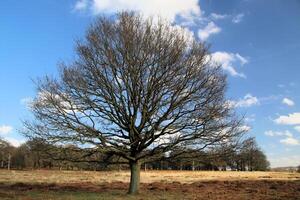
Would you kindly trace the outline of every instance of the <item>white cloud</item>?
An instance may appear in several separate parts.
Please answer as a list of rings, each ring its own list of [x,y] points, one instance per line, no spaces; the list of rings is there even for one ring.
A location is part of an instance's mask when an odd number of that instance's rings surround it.
[[[268,96],[261,97],[258,99],[262,102],[269,102],[277,100],[283,97],[281,96],[283,95],[270,95]]]
[[[294,145],[292,146],[296,145],[299,145],[300,144],[299,140],[296,139],[292,137],[288,137],[279,141],[282,142],[280,143],[287,145]]]
[[[225,52],[221,51],[218,51],[211,54],[211,58],[212,62],[216,63],[217,65],[221,65],[223,69],[233,76],[237,76],[239,77],[246,78],[245,74],[237,72],[237,71],[234,66],[236,64],[243,65],[249,62],[248,61],[248,60],[237,53],[236,54],[232,53]]]
[[[239,23],[243,20],[244,14],[242,13],[239,14],[233,17],[232,22],[235,23]]]
[[[99,14],[114,14],[121,11],[126,11],[126,10],[139,12],[145,16],[161,16],[174,23],[178,16],[180,26],[181,25],[186,24],[185,28],[186,27],[191,27],[187,24],[193,24],[196,20],[197,21],[207,22],[206,26],[198,30],[198,36],[201,40],[205,40],[214,34],[221,32],[221,28],[216,25],[212,20],[223,19],[231,15],[213,13],[206,17],[203,16],[201,10],[198,0],[162,0],[151,0],[153,1],[145,0],[127,0],[129,1],[121,0],[77,0],[74,6],[74,10],[81,11],[89,11],[96,15]],[[221,60],[216,57],[222,57],[221,63],[223,68],[227,71],[233,76],[246,77],[243,73],[238,73],[233,65],[233,62],[237,62],[240,66],[245,64],[249,61],[239,54],[235,54],[224,52],[216,52],[215,54],[216,60]],[[196,24],[194,28],[198,28],[200,23]],[[193,34],[191,30],[189,30],[191,36]]]
[[[191,43],[195,40],[194,33],[188,29],[188,28],[177,25],[173,25],[172,28],[173,29],[174,29],[180,32],[184,37],[189,44],[193,44]]]
[[[278,117],[278,118],[273,121],[278,124],[289,125],[296,125],[300,124],[300,113],[293,113],[291,114],[290,114],[286,116],[283,115]]]
[[[259,101],[257,97],[253,96],[250,94],[246,94],[243,99],[241,99],[237,101],[231,101],[232,106],[237,107],[249,107],[255,105],[259,105],[260,102]]]
[[[77,11],[82,11],[87,9],[88,8],[88,4],[89,4],[88,0],[79,0],[75,3],[74,10]]]
[[[228,17],[229,16],[225,14],[221,15],[223,14],[212,13],[211,12],[210,17],[214,20],[224,19]]]
[[[5,137],[4,140],[8,142],[12,145],[16,147],[18,147],[22,144],[25,143],[25,140],[16,139],[11,137]]]
[[[78,0],[75,5],[75,9],[77,6],[77,10],[90,10],[96,15],[102,13],[106,13],[110,14],[122,11],[136,11],[141,13],[146,16],[155,16],[159,15],[173,22],[175,20],[176,16],[180,16],[187,19],[191,19],[194,17],[201,15],[201,10],[197,0],[187,0],[183,1],[181,0],[151,0],[153,1],[145,0],[127,0],[129,1],[123,0]]]
[[[253,114],[251,115],[246,117],[245,120],[247,122],[254,122],[255,120],[255,114]]]
[[[214,22],[209,22],[206,27],[202,28],[204,29],[199,29],[198,33],[198,37],[203,41],[207,40],[209,36],[214,35],[212,34],[216,34],[220,32],[221,32],[221,28],[217,26],[216,26]]]
[[[242,125],[244,126],[240,126],[239,129],[238,127],[239,131],[243,131],[247,132],[251,130],[251,127],[246,125]]]
[[[295,105],[294,101],[288,98],[283,98],[282,103],[288,106],[294,106]]]
[[[41,103],[42,104],[48,104],[49,100],[55,99],[58,103],[59,101],[59,107],[55,108],[58,109],[61,111],[68,113],[74,113],[72,112],[78,113],[79,111],[77,106],[73,103],[72,104],[72,99],[66,93],[56,94],[51,93],[47,91],[42,91],[38,93],[38,94],[36,102],[30,102],[33,104],[37,102]]]
[[[239,107],[250,107],[250,106],[259,104],[259,101],[257,97],[250,95],[252,94],[247,94],[243,99],[237,102],[236,106]]]
[[[248,60],[240,55],[241,54],[236,53],[235,55],[238,60],[240,60],[242,66],[243,65],[248,63]]]
[[[20,101],[20,103],[26,107],[26,108],[30,108],[33,102],[33,98],[29,97],[24,97],[26,98],[22,98]]]
[[[277,155],[273,155],[269,154],[268,156],[268,160],[269,160],[272,167],[282,167],[293,166],[297,166],[299,165],[300,155],[286,155],[278,157]]]
[[[11,132],[13,129],[13,127],[11,126],[5,125],[1,125],[0,128],[0,133],[1,135],[5,135],[11,133]]]
[[[285,138],[280,140],[280,143],[287,145],[299,145],[300,143],[300,141],[298,139],[294,138],[293,134],[287,130],[285,131],[274,131],[270,130],[265,132],[265,135],[273,137],[276,136],[284,136]]]
[[[285,131],[276,131],[268,130],[270,131],[266,131],[265,134],[265,135],[273,137],[274,136],[280,136],[293,137],[292,133],[287,130]]]
[[[300,126],[298,126],[294,127],[295,130],[299,132],[300,132]]]
[[[164,143],[169,143],[177,139],[181,136],[182,133],[178,132],[171,134],[166,134],[159,137],[154,141],[154,146],[159,145],[166,144]],[[155,133],[158,134],[160,134],[160,132]]]

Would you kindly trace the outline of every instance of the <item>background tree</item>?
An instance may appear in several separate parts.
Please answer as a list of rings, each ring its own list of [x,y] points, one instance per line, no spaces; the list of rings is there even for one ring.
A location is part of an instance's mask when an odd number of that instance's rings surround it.
[[[254,152],[253,169],[255,171],[265,171],[270,170],[270,162],[268,161],[266,156],[262,150],[258,149]]]
[[[247,171],[245,170],[252,171],[264,171],[269,170],[270,164],[266,156],[263,151],[259,148],[254,137],[251,137],[246,139],[242,142],[240,147],[238,151],[233,152],[233,153],[230,157],[231,162],[230,166],[236,166],[234,167],[236,170],[243,171]]]
[[[15,148],[8,142],[0,138],[0,148],[1,156],[0,154],[1,158],[1,168],[4,168],[11,169],[12,163],[12,156],[15,150]]]
[[[85,40],[78,42],[76,48],[77,58],[72,64],[62,64],[59,79],[45,77],[37,82],[37,95],[32,106],[32,111],[35,117],[34,121],[24,123],[27,128],[25,135],[31,138],[39,138],[54,144],[68,143],[85,148],[84,154],[90,155],[96,153],[117,156],[129,163],[131,171],[129,194],[137,193],[139,189],[140,171],[140,166],[142,162],[150,160],[175,148],[185,147],[196,152],[209,146],[235,142],[244,131],[240,127],[240,120],[237,120],[225,98],[226,78],[220,67],[211,64],[208,49],[206,45],[186,36],[182,29],[174,27],[162,20],[145,19],[137,14],[124,12],[119,14],[116,19],[101,17],[95,21],[88,30]]]
[[[48,154],[52,152],[52,151],[51,145],[48,145],[46,141],[42,140],[37,138],[38,139],[33,138],[33,139],[26,142],[26,144],[28,148],[31,153],[31,157],[32,167],[35,168],[44,168],[48,165],[49,167],[51,161],[53,161],[52,157],[54,156]]]

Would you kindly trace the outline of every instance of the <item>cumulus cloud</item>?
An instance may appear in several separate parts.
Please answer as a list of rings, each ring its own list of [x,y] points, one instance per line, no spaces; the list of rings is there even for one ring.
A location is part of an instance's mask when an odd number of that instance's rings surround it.
[[[140,12],[146,16],[154,16],[159,15],[173,22],[177,16],[180,16],[187,19],[191,19],[196,16],[201,16],[201,10],[197,0],[184,0],[186,1],[178,0],[151,0],[153,1],[145,0],[131,0],[127,1],[123,0],[78,0],[75,4],[75,10],[91,10],[93,14],[98,15],[96,14],[105,13],[109,14],[127,10]]]
[[[283,98],[282,103],[288,106],[294,106],[295,105],[294,101],[288,98]]]
[[[191,43],[195,40],[194,33],[188,29],[188,28],[177,25],[173,25],[172,28],[173,29],[178,31],[181,32],[181,33],[189,44],[193,44]]]
[[[18,139],[10,137],[5,137],[4,140],[8,142],[12,145],[16,147],[18,147],[24,143],[26,142],[23,140]]]
[[[282,98],[282,95],[271,95],[267,96],[261,97],[258,99],[262,102],[268,103],[272,101],[278,100],[278,99]]]
[[[67,94],[66,93],[56,94],[51,93],[47,91],[41,91],[43,92],[39,92],[37,98],[36,102],[31,102],[31,106],[35,103],[46,104],[44,105],[48,104],[48,101],[51,100],[51,102],[54,98],[57,104],[56,110],[57,109],[66,113],[72,113],[74,112],[78,114],[79,113],[78,106],[76,105],[72,102],[72,98]]]
[[[236,53],[235,56],[240,62],[242,66],[243,65],[248,63],[248,60],[240,55],[241,54]]]
[[[247,116],[245,119],[246,122],[254,122],[255,120],[255,114],[250,114],[252,115]]]
[[[237,76],[239,77],[246,78],[245,74],[237,72],[234,65],[238,64],[242,66],[247,63],[248,63],[248,60],[237,53],[235,54],[222,51],[218,51],[211,54],[211,58],[212,62],[217,63],[215,64],[221,65],[223,69],[233,76]]]
[[[244,98],[237,102],[236,105],[238,107],[249,107],[253,105],[258,105],[259,103],[259,101],[257,97],[250,95],[252,94],[248,94],[244,96]]]
[[[300,126],[298,126],[294,127],[295,130],[299,132],[300,132]]]
[[[284,115],[278,117],[278,118],[273,121],[278,124],[289,125],[296,125],[300,124],[300,113],[293,113],[286,116]]]
[[[265,135],[273,137],[276,136],[286,137],[285,138],[280,140],[280,143],[287,145],[299,145],[300,143],[300,141],[298,139],[294,138],[293,134],[289,131],[288,130],[282,131],[274,131],[270,130],[265,132]]]
[[[244,126],[241,126],[238,128],[240,132],[241,131],[247,132],[251,130],[251,127],[247,125],[242,125]]]
[[[148,0],[131,0],[127,1],[123,0],[77,0],[74,6],[74,10],[79,11],[87,11],[93,14],[114,14],[117,12],[129,10],[130,11],[135,11],[139,12],[145,16],[160,16],[174,23],[177,18],[177,21],[181,26],[188,27],[189,35],[194,35],[192,31],[198,30],[197,35],[201,41],[207,40],[210,36],[221,32],[221,28],[216,25],[212,20],[223,19],[231,15],[213,13],[206,17],[202,13],[198,0],[163,0],[165,1],[157,0],[150,1]],[[231,75],[236,76],[245,77],[245,75],[236,71],[233,63],[241,65],[247,64],[248,60],[239,54],[235,54],[224,52],[216,52],[214,55],[217,61],[221,61],[223,68],[228,71]],[[196,21],[200,23],[195,24]]]
[[[269,162],[270,161],[272,167],[282,167],[293,166],[297,166],[299,165],[300,155],[285,155],[280,157],[277,155],[270,155],[269,153],[268,158]]]
[[[259,103],[260,103],[258,98],[254,96],[253,96],[250,94],[246,94],[243,98],[236,101],[230,101],[231,106],[234,107],[249,107],[255,105],[259,105]]]
[[[280,140],[280,143],[287,145],[293,145],[291,146],[299,145],[300,144],[299,140],[296,139],[292,137],[287,137],[287,138]]]
[[[216,23],[213,22],[209,22],[203,29],[199,29],[198,34],[198,38],[199,36],[200,40],[204,41],[208,39],[211,35],[216,34],[220,32],[221,32],[221,28],[214,24]]]
[[[20,101],[20,104],[26,107],[26,108],[30,108],[33,102],[33,98],[29,97],[24,97],[26,98],[22,98]]]
[[[211,13],[210,16],[211,19],[215,20],[224,19],[228,17],[229,16],[225,14],[221,15],[223,14]]]
[[[179,138],[182,134],[183,133],[178,132],[177,132],[170,134],[166,134],[159,137],[154,141],[154,146],[159,145],[160,145],[164,144],[169,143]],[[158,134],[160,134],[160,132],[155,133]]]
[[[233,17],[232,22],[237,24],[238,23],[239,23],[243,20],[244,14],[242,13],[238,14],[237,15]]]
[[[214,21],[228,18],[231,18],[231,21],[236,24],[241,22],[243,19],[245,15],[244,13],[240,13],[236,15],[224,14],[211,13],[209,16],[209,19],[214,20]]]
[[[266,131],[265,134],[265,135],[273,137],[274,136],[280,136],[293,137],[292,133],[287,130],[285,131],[276,131],[268,130],[270,131]]]
[[[5,125],[1,125],[0,128],[0,133],[1,135],[5,135],[11,133],[11,132],[13,129],[13,127],[11,126]]]
[[[88,0],[79,0],[75,3],[74,8],[74,10],[77,11],[83,11],[87,9],[89,4]]]

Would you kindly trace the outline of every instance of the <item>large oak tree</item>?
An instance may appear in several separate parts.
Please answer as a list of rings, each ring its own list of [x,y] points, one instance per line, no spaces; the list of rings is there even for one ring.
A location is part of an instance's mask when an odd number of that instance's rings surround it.
[[[25,134],[29,137],[39,138],[55,144],[72,143],[84,147],[90,154],[98,152],[119,157],[130,164],[131,174],[129,193],[133,194],[139,192],[140,172],[141,162],[167,153],[174,148],[185,149],[201,150],[212,145],[220,145],[235,141],[243,131],[240,127],[240,120],[237,120],[225,98],[226,78],[220,67],[212,64],[207,46],[186,35],[183,30],[162,20],[147,19],[135,13],[122,12],[115,19],[103,17],[98,18],[90,27],[87,32],[84,40],[77,42],[76,50],[77,56],[74,62],[61,65],[59,78],[51,78],[47,76],[37,81],[38,93],[32,105],[32,111],[36,119],[25,123],[27,130]]]

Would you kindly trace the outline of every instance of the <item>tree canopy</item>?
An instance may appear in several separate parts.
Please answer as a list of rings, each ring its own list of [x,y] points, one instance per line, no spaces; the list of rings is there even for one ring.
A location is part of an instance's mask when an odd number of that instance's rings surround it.
[[[138,192],[139,182],[139,171],[141,162],[169,152],[173,149],[191,149],[197,151],[202,150],[206,147],[234,143],[238,140],[244,131],[241,127],[241,120],[237,118],[225,97],[226,85],[226,77],[221,68],[211,62],[207,45],[187,36],[182,29],[177,28],[162,20],[147,19],[135,13],[122,12],[118,15],[116,19],[100,17],[91,25],[86,34],[85,39],[77,42],[76,49],[76,58],[74,62],[61,65],[59,77],[52,78],[48,75],[37,81],[37,95],[32,105],[32,110],[35,120],[25,122],[26,129],[25,133],[26,137],[41,139],[54,144],[70,143],[84,147],[89,155],[99,152],[104,154],[118,156],[129,163],[131,168],[131,180],[129,192],[134,193]]]

